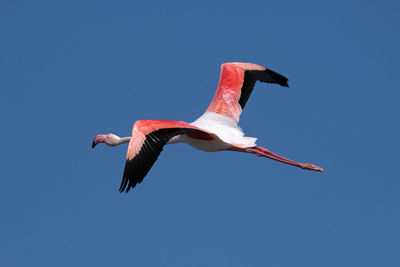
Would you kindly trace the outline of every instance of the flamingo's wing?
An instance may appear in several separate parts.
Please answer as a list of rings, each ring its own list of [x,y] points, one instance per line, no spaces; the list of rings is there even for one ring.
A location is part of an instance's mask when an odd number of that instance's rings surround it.
[[[142,120],[136,122],[133,128],[132,135],[128,148],[126,162],[121,185],[119,191],[123,192],[125,189],[127,193],[131,188],[135,187],[137,183],[141,183],[143,179],[149,171],[163,149],[163,147],[173,136],[190,133],[194,133],[209,134],[194,126],[192,126],[184,122],[176,121],[154,120]]]
[[[280,84],[279,85],[288,87],[288,79],[285,77],[273,71],[258,65],[250,63],[224,63],[221,67],[220,79],[216,93],[211,103],[207,109],[207,112],[213,112],[232,118],[236,123],[239,121],[240,115],[257,81]]]

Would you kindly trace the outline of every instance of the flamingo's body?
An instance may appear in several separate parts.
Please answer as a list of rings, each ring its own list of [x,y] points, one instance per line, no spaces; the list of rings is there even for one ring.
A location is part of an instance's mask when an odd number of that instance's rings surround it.
[[[199,150],[211,152],[227,150],[251,153],[310,170],[323,171],[323,169],[314,165],[295,162],[277,155],[262,147],[255,145],[256,138],[245,136],[241,128],[237,125],[242,111],[257,81],[273,83],[288,87],[287,78],[261,66],[249,63],[226,63],[221,66],[220,80],[217,91],[212,101],[204,114],[195,121],[191,123],[179,121],[157,120],[140,120],[133,125],[132,138],[128,137],[122,138],[112,134],[106,135],[99,135],[94,139],[92,147],[103,142],[111,146],[129,142],[126,163],[120,190],[127,192],[143,179],[153,165],[165,144],[186,143]]]

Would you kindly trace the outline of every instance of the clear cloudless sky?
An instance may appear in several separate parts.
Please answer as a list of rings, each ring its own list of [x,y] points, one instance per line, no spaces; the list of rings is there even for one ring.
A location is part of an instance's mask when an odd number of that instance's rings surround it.
[[[2,0],[0,6],[0,143],[0,266],[347,266],[400,266],[400,230],[399,119],[400,5],[398,1],[156,1],[20,1]],[[253,62],[270,68],[288,77],[290,88],[258,83],[239,121],[247,135],[258,137],[258,144],[297,161],[314,163],[325,168],[325,173],[311,172],[248,154],[229,152],[205,153],[183,144],[166,147],[143,182],[127,194],[118,192],[123,170],[127,145],[111,148],[101,144],[92,151],[91,142],[96,134],[112,132],[121,136],[129,136],[134,122],[140,119],[161,119],[193,121],[204,112],[216,90],[221,63],[230,61]]]

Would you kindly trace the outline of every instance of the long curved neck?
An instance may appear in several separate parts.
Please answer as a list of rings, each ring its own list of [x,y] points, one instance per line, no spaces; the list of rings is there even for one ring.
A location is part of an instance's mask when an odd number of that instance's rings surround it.
[[[124,137],[120,138],[120,139],[118,143],[118,145],[121,144],[130,142],[131,137]]]

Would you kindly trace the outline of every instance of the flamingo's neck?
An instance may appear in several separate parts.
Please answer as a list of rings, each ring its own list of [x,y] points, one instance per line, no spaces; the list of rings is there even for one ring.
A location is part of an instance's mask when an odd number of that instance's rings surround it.
[[[105,135],[104,139],[104,143],[108,145],[109,146],[117,146],[121,144],[129,142],[131,137],[122,137],[122,138],[114,134],[107,134],[109,135]]]
[[[130,142],[131,137],[124,137],[120,138],[120,139],[118,143],[118,145],[121,144]]]

